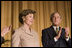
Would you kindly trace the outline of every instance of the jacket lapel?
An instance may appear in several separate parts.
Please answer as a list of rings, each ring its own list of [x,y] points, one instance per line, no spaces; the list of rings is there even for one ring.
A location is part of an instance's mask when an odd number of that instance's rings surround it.
[[[52,38],[53,36],[53,38],[57,35],[55,30],[54,29],[52,25],[50,28],[50,33]]]

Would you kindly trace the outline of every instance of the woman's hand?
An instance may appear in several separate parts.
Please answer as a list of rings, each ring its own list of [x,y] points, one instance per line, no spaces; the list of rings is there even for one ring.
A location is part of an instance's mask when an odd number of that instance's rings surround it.
[[[6,27],[2,30],[1,35],[2,37],[6,36],[4,35],[7,34],[10,30],[12,26],[11,24],[9,27]]]

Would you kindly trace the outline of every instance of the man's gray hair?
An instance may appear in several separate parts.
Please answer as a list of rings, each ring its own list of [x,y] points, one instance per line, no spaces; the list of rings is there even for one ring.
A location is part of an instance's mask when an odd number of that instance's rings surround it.
[[[61,14],[59,12],[55,12],[51,14],[50,19],[52,23],[52,18],[53,18],[55,13]],[[60,17],[61,19],[61,16]]]

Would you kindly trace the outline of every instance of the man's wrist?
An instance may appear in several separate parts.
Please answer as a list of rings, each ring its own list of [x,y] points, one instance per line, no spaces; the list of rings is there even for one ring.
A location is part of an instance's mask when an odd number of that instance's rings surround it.
[[[65,38],[67,42],[69,40],[69,36]]]
[[[59,38],[59,36],[54,37],[58,40]]]
[[[64,37],[68,38],[69,36],[69,34]]]
[[[54,41],[56,42],[59,41],[55,38],[57,37],[54,37]]]

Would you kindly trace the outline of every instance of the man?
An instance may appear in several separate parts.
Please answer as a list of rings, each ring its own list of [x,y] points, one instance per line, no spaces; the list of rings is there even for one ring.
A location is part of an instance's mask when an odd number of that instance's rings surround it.
[[[7,27],[6,27],[2,30],[1,35],[1,44],[4,43],[5,39],[4,41],[4,36],[8,33],[11,28],[11,26]]]
[[[56,12],[52,14],[50,18],[52,23],[52,27],[51,25],[50,27],[43,30],[42,31],[42,41],[43,47],[71,47],[71,38],[69,36],[69,28],[67,26],[65,29],[59,26],[61,21],[61,17],[58,12]]]

